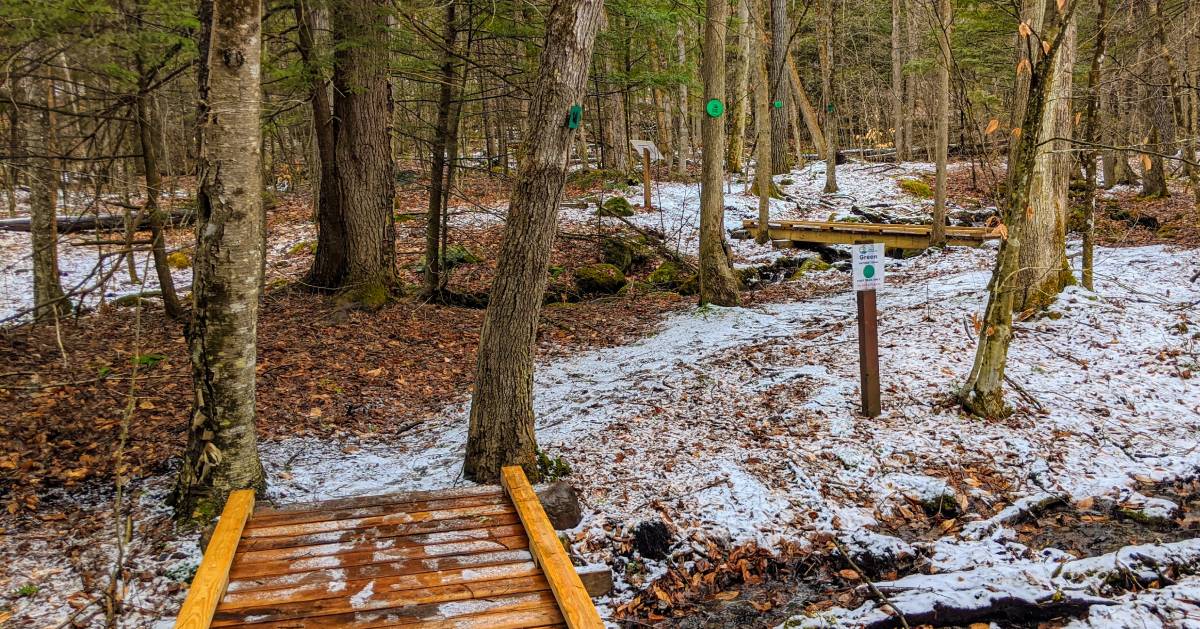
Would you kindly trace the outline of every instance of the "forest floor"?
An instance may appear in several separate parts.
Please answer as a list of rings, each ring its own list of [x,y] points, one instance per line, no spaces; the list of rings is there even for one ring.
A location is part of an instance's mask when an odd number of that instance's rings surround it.
[[[539,442],[546,453],[569,463],[588,515],[569,535],[576,555],[613,566],[617,587],[602,603],[605,617],[678,626],[747,626],[896,624],[862,583],[872,578],[907,617],[953,607],[961,621],[990,620],[1006,608],[1016,618],[1100,626],[1200,622],[1198,499],[1200,398],[1196,311],[1200,296],[1197,218],[1181,190],[1168,201],[1141,201],[1130,189],[1105,194],[1095,293],[1071,286],[1053,306],[1018,323],[1010,361],[1012,417],[991,423],[964,417],[950,399],[974,358],[973,317],[982,310],[995,249],[950,248],[888,263],[888,287],[879,295],[884,414],[873,421],[859,417],[853,297],[843,270],[812,271],[744,293],[744,308],[696,308],[691,299],[651,290],[546,307],[535,390]],[[170,620],[199,557],[194,535],[173,531],[164,505],[191,395],[181,327],[156,311],[108,307],[58,327],[17,327],[3,332],[0,402],[0,497],[9,512],[0,522],[0,618],[17,627],[97,624],[114,557],[112,461],[130,392],[136,397],[124,459],[135,510],[123,569],[123,626],[153,626]],[[462,484],[459,474],[480,310],[424,304],[406,297],[375,313],[356,312],[291,287],[311,260],[312,230],[304,197],[283,194],[270,215],[268,288],[260,327],[259,426],[271,500],[284,502]],[[790,198],[773,202],[773,218],[847,217],[863,210],[919,219],[930,204],[899,189],[898,180],[927,178],[929,164],[850,164],[839,168],[842,194],[823,197],[820,163],[776,179]],[[502,224],[501,187],[480,182],[480,204],[453,217],[453,237],[484,260],[456,270],[451,286],[463,292],[487,289]],[[694,183],[658,183],[654,211],[640,211],[629,220],[694,253],[700,189]],[[552,264],[569,271],[601,256],[594,238],[559,238]],[[416,282],[423,230],[415,220],[400,222],[398,252],[407,282]],[[814,255],[735,240],[730,242],[740,267]],[[583,236],[619,227],[588,209],[563,209],[561,232]],[[728,229],[757,214],[755,202],[735,180],[726,199]],[[967,210],[985,205],[962,164],[952,176],[952,198]],[[1177,568],[1139,580],[1137,557],[1151,555],[1171,551]],[[670,535],[667,546],[646,544],[645,522],[661,522]],[[1120,579],[1069,559],[1098,556],[1093,564],[1130,566]],[[1130,544],[1173,542],[1135,555],[1109,555]],[[421,194],[415,187],[402,197],[417,212]],[[0,268],[16,250],[0,240]],[[654,267],[649,261],[631,273],[642,278]],[[186,248],[186,229],[170,239]],[[142,374],[131,390],[133,361]]]

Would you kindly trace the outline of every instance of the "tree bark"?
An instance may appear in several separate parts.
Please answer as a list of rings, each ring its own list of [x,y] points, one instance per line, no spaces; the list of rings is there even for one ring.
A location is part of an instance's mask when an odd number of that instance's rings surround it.
[[[701,305],[736,306],[740,304],[737,280],[733,273],[725,239],[723,186],[724,182],[725,128],[722,116],[705,115],[701,123],[703,154],[700,203],[699,256],[699,301]],[[725,97],[725,48],[728,6],[727,0],[707,0],[702,69],[704,103]],[[772,164],[777,153],[772,150]]]
[[[755,40],[753,65],[756,75],[754,83],[756,164],[755,165],[755,186],[758,198],[758,222],[759,228],[755,241],[760,244],[766,244],[769,240],[769,231],[768,227],[772,186],[770,139],[769,113],[770,109],[767,66],[768,62],[768,49],[765,44],[766,34]]]
[[[1029,91],[1030,69],[1039,59],[1042,53],[1040,37],[1046,10],[1046,0],[1021,0],[1021,19],[1028,27],[1028,34],[1024,35],[1018,34],[1016,44],[1018,61],[1012,109],[1012,140],[1009,146],[1008,164],[1014,163],[1020,144],[1017,140],[1024,131],[1020,126],[1025,117]],[[1014,185],[1013,172],[1010,167],[1006,177],[1009,188]]]
[[[173,319],[180,319],[186,313],[176,294],[167,254],[163,230],[168,215],[158,206],[161,189],[161,178],[157,143],[155,138],[153,117],[149,91],[151,77],[147,75],[140,52],[136,57],[136,64],[139,75],[138,92],[135,97],[135,112],[143,166],[145,173],[145,191],[146,199],[143,212],[148,217],[151,234],[153,260],[165,313]]]
[[[58,260],[58,239],[56,215],[59,173],[50,157],[53,153],[51,110],[50,102],[52,86],[47,80],[45,84],[46,108],[34,114],[36,121],[27,132],[28,143],[23,152],[31,158],[27,159],[30,188],[30,226],[32,253],[34,320],[38,322],[52,321],[70,309],[61,284]]]
[[[730,172],[741,173],[744,169],[745,139],[749,99],[750,31],[750,21],[749,0],[736,0],[737,10],[737,28],[734,61],[732,66],[731,89],[727,100],[730,104],[731,132],[727,153],[727,167]]]
[[[910,73],[904,76],[905,87],[904,102],[904,147],[905,151],[898,154],[898,160],[903,161],[911,161],[913,157],[914,134],[913,127],[913,120],[915,116],[916,97],[918,77]],[[905,33],[905,58],[914,58],[918,56],[919,46],[917,35],[916,12],[913,2],[918,0],[903,0],[905,7],[906,26]]]
[[[1154,18],[1157,43],[1166,67],[1168,96],[1170,101],[1175,131],[1174,135],[1179,145],[1179,151],[1187,160],[1194,160],[1196,155],[1195,140],[1189,132],[1189,117],[1188,106],[1184,103],[1179,78],[1179,71],[1168,46],[1162,0],[1154,0],[1149,5]],[[1194,207],[1200,211],[1200,178],[1195,167],[1184,161],[1183,167],[1194,195]]]
[[[936,12],[938,26],[936,35],[939,45],[940,55],[938,69],[938,80],[935,159],[936,165],[935,201],[930,238],[930,246],[943,246],[945,242],[947,167],[949,136],[950,68],[952,62],[951,35],[953,21],[952,6],[950,0],[939,0]]]
[[[1163,73],[1151,59],[1155,56],[1151,41],[1146,41],[1138,48],[1137,61],[1137,68],[1147,68],[1147,77],[1141,82],[1140,99],[1144,106],[1142,113],[1146,124],[1146,132],[1143,141],[1154,154],[1142,153],[1141,160],[1143,167],[1141,196],[1145,198],[1164,198],[1169,196],[1166,180],[1164,164],[1161,155],[1168,144],[1167,121],[1168,116]],[[1153,1],[1149,0],[1144,3],[1136,3],[1136,14],[1139,21],[1146,22],[1152,18],[1150,7]]]
[[[771,62],[769,68],[770,94],[772,99],[771,119],[771,130],[772,174],[785,174],[791,170],[788,131],[788,121],[791,108],[790,93],[790,83],[785,77],[790,39],[790,23],[788,19],[786,0],[770,0],[771,34]]]
[[[459,67],[458,20],[456,13],[458,0],[449,0],[445,8],[441,77],[435,135],[432,148],[426,234],[424,286],[424,298],[433,299],[440,297],[444,289],[444,280],[442,274],[442,222],[447,208],[449,176],[448,169],[453,169],[453,163],[448,163],[447,155],[457,134],[452,131],[458,127],[458,111],[457,93]]]
[[[177,518],[204,523],[218,516],[231,490],[253,488],[261,495],[266,483],[256,447],[255,409],[256,328],[263,252],[261,234],[263,228],[260,113],[261,105],[261,3],[257,0],[212,0],[209,45],[202,45],[207,72],[199,91],[205,114],[200,120],[200,137],[197,242],[194,267],[192,319],[189,328],[194,400],[187,445],[173,497]]]
[[[298,34],[298,50],[307,75],[310,104],[319,170],[316,214],[318,243],[312,266],[305,283],[318,290],[334,289],[342,285],[347,266],[346,216],[340,205],[338,192],[339,182],[337,169],[333,118],[328,90],[328,80],[321,68],[316,37],[316,16],[310,0],[296,0],[294,8]]]
[[[630,171],[630,149],[625,124],[625,108],[621,90],[619,90],[614,67],[610,56],[605,56],[603,60],[604,71],[607,81],[606,94],[604,98],[607,123],[604,128],[604,141],[607,149],[604,153],[605,162],[604,167],[625,173]]]
[[[689,108],[688,85],[686,80],[680,84],[678,95],[677,118],[678,158],[676,164],[677,174],[686,176],[688,161],[692,158],[691,137],[688,119]],[[681,22],[677,27],[675,38],[677,53],[677,60],[682,71],[690,76],[685,43],[683,26]]]
[[[822,97],[826,150],[825,154],[826,170],[824,193],[829,194],[838,192],[836,177],[836,163],[838,140],[837,135],[838,131],[833,83],[834,77],[833,53],[834,31],[834,0],[819,0],[821,15],[819,50],[819,60],[822,79]]]
[[[793,94],[799,107],[800,113],[814,147],[814,152],[820,155],[824,155],[826,151],[825,139],[820,124],[819,115],[808,96],[796,66],[794,58],[789,56],[788,62]]]
[[[958,394],[965,410],[979,416],[997,418],[1005,416],[1011,412],[1004,400],[1004,386],[1007,355],[1012,333],[1012,318],[1016,282],[1026,214],[1022,209],[1028,206],[1042,125],[1045,117],[1050,86],[1057,80],[1056,74],[1062,64],[1041,60],[1031,65],[1027,104],[1020,127],[1023,131],[1015,139],[1018,145],[1014,160],[1008,167],[1016,185],[1008,189],[1008,201],[1002,209],[1002,220],[1008,235],[1002,240],[988,289],[989,298],[979,330],[979,343],[971,372]],[[1058,48],[1062,46],[1067,24],[1073,23],[1078,0],[1069,0],[1064,15],[1056,15],[1056,33],[1046,39],[1050,44],[1048,55],[1052,60]]]
[[[525,156],[519,167],[487,310],[481,332],[463,475],[476,482],[495,483],[503,465],[521,465],[533,479],[539,478],[532,395],[534,350],[539,313],[547,279],[547,267],[556,227],[557,213],[567,175],[567,160],[573,134],[563,123],[571,105],[580,102],[587,77],[594,41],[602,11],[601,0],[555,0],[546,19],[546,33],[537,80],[532,94]]]
[[[334,57],[334,117],[335,157],[338,175],[338,202],[346,218],[347,266],[342,286],[347,301],[361,307],[375,309],[386,303],[390,289],[395,284],[394,169],[391,146],[392,101],[388,76],[388,52],[390,44],[386,15],[389,5],[385,0],[339,0],[332,15],[332,29],[339,44]]]
[[[1015,279],[1020,292],[1015,295],[1013,304],[1016,311],[1036,310],[1048,306],[1073,279],[1066,256],[1066,226],[1069,202],[1069,187],[1074,160],[1070,152],[1073,133],[1071,116],[1072,74],[1076,56],[1076,22],[1072,20],[1065,25],[1061,45],[1048,63],[1054,63],[1053,79],[1047,86],[1046,102],[1040,127],[1039,143],[1031,179],[1028,204],[1014,209],[1024,212],[1022,243],[1019,259],[1020,270]]]
[[[1084,121],[1084,137],[1086,142],[1093,145],[1099,139],[1100,89],[1107,42],[1108,0],[1097,0],[1097,29],[1088,77]],[[1099,151],[1094,148],[1089,148],[1083,155],[1085,183],[1084,220],[1081,283],[1087,290],[1094,290],[1094,252],[1095,214],[1097,202],[1097,186],[1096,179]],[[1106,183],[1110,172],[1105,172]]]
[[[906,61],[902,44],[903,26],[905,22],[904,7],[904,0],[891,0],[891,108],[894,145],[897,152],[897,161],[901,161],[903,156],[908,153],[903,130],[904,122],[903,110],[904,96],[904,81],[903,68]]]

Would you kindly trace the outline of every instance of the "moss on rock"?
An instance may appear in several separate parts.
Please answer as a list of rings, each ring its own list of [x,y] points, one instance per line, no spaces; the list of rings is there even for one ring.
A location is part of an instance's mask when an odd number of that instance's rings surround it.
[[[623,272],[628,272],[633,266],[646,262],[651,256],[651,251],[645,243],[644,237],[630,238],[624,238],[617,236],[605,236],[601,242],[601,248],[603,253],[604,261],[617,267]]]
[[[613,196],[608,199],[596,210],[596,215],[606,217],[627,217],[636,214],[632,206],[626,198],[619,196]]]
[[[914,196],[926,199],[933,198],[934,192],[931,186],[926,182],[920,179],[910,178],[899,180],[898,185],[904,191]]]
[[[675,262],[665,261],[656,268],[647,278],[647,282],[657,288],[674,291],[682,295],[692,295],[698,293],[698,274],[684,272]]]
[[[167,257],[167,263],[170,268],[177,270],[182,270],[190,268],[192,265],[192,259],[190,254],[188,251],[180,250],[169,253]]]
[[[811,257],[805,259],[789,278],[791,280],[796,280],[802,277],[809,272],[825,271],[831,269],[833,266],[818,257]]]
[[[621,270],[612,264],[601,263],[580,267],[574,270],[574,275],[576,286],[582,294],[612,294],[617,292],[628,282]]]

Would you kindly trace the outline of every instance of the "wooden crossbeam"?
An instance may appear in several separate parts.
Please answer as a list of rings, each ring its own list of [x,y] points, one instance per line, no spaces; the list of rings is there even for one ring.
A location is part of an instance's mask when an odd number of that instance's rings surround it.
[[[228,583],[230,569],[245,525],[254,508],[255,496],[253,489],[233,491],[228,498],[219,521],[206,549],[201,563],[193,579],[187,596],[177,617],[175,628],[180,629],[208,629]]]
[[[542,569],[557,602],[563,618],[570,629],[603,629],[604,625],[583,584],[547,517],[543,508],[521,467],[509,466],[502,469],[501,484],[510,497],[525,528],[529,541],[529,547],[535,561]]]
[[[786,242],[803,242],[823,244],[851,244],[864,240],[883,243],[889,247],[905,249],[921,249],[929,246],[931,225],[807,221],[771,221],[767,223],[769,236],[773,241]],[[978,227],[946,227],[947,244],[978,247],[988,240],[1001,238],[1000,230]],[[754,220],[743,220],[743,228],[752,234],[758,230],[758,222]]]

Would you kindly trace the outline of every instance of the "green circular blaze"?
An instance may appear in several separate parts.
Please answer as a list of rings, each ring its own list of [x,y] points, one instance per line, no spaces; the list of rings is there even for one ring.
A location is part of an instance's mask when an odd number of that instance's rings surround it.
[[[868,279],[872,278],[875,274],[875,270],[873,265],[867,265],[863,266],[863,274],[864,278]]]
[[[775,100],[773,103],[774,108],[779,109],[783,108],[783,102],[780,100]]]
[[[719,117],[724,113],[724,104],[718,99],[715,98],[708,101],[706,105],[706,111],[709,116],[714,118]]]

